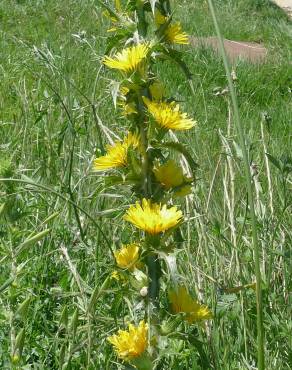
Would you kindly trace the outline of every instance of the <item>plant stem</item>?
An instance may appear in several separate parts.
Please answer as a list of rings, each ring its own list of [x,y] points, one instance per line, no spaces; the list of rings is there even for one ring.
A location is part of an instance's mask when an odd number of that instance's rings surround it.
[[[219,46],[222,56],[227,77],[233,110],[235,123],[243,156],[245,176],[248,198],[252,228],[252,233],[256,281],[257,316],[257,335],[258,357],[258,370],[265,370],[264,340],[263,316],[262,301],[261,281],[260,258],[260,249],[258,241],[257,228],[257,222],[255,213],[253,192],[252,185],[252,179],[250,171],[249,158],[248,152],[246,146],[244,132],[240,120],[237,98],[233,82],[231,76],[231,72],[224,46],[223,40],[213,4],[213,0],[208,0],[209,6],[213,21],[219,41]]]
[[[151,163],[147,149],[148,143],[147,131],[145,128],[145,118],[144,109],[142,97],[142,90],[140,95],[138,91],[138,101],[139,121],[138,123],[140,128],[141,146],[143,163],[142,164],[142,169],[143,185],[142,183],[143,196],[150,198],[152,194],[151,177]],[[157,254],[151,254],[147,257],[148,279],[149,277],[148,290],[149,304],[158,307],[159,303],[158,296],[159,298],[159,282],[160,266],[159,259]],[[150,308],[150,312],[152,311]]]
[[[148,276],[149,278],[148,290],[148,294],[150,301],[155,307],[159,307],[159,289],[160,287],[159,282],[159,278],[160,266],[158,256],[157,254],[152,254],[147,257]]]

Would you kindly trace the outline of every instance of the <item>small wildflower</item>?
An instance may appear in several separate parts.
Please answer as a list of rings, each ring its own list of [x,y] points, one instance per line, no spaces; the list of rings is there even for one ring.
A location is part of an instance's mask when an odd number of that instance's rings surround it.
[[[164,188],[169,189],[181,186],[182,185],[186,182],[188,182],[192,180],[193,179],[188,178],[184,175],[181,167],[177,165],[175,161],[174,160],[170,160],[166,162],[166,163],[159,166],[155,166],[153,170],[155,176],[157,180],[161,183]]]
[[[203,320],[207,320],[212,318],[212,314],[210,310],[206,306],[202,305],[189,294],[187,290],[184,286],[180,286],[175,290],[171,290],[169,293],[169,299],[171,304],[172,310],[176,313],[186,313],[185,319],[190,323],[199,322]]]
[[[93,167],[95,171],[103,171],[115,168],[125,167],[127,164],[127,157],[128,151],[130,147],[137,148],[140,144],[140,140],[138,135],[133,133],[129,132],[122,143],[118,141],[113,145],[107,145],[106,150],[107,148],[107,154],[98,158],[94,160],[94,165]]]
[[[189,44],[188,36],[187,33],[183,32],[181,26],[179,22],[176,23],[172,24],[171,24],[166,28],[165,33],[165,38],[167,42],[175,44]]]
[[[104,59],[103,63],[110,68],[120,70],[127,73],[132,73],[136,71],[141,69],[142,62],[148,57],[149,47],[147,43],[141,44],[143,43],[136,45],[125,49],[113,56],[113,58],[106,56]]]
[[[196,123],[195,121],[187,117],[187,114],[180,112],[180,106],[174,102],[169,103],[163,102],[154,102],[145,97],[143,97],[144,102],[148,109],[148,110],[155,120],[161,127],[165,129],[180,130],[186,130],[190,129],[194,127]]]
[[[139,257],[139,246],[134,243],[123,246],[120,250],[119,250],[115,252],[114,253],[117,265],[121,268],[124,269],[133,269]]]
[[[130,222],[138,228],[143,230],[152,235],[158,234],[167,230],[177,225],[182,219],[182,212],[175,207],[167,208],[168,206],[150,202],[152,200],[143,199],[141,205],[138,201],[135,205],[131,205],[127,211],[124,217],[125,220]]]
[[[130,361],[137,358],[141,356],[146,349],[147,345],[147,341],[148,325],[144,321],[140,321],[138,328],[129,323],[129,327],[128,331],[120,330],[114,335],[109,337],[108,340],[114,347],[119,357],[127,361]]]
[[[155,11],[154,19],[157,26],[160,26],[167,22],[167,17],[163,15],[162,14],[157,8]]]
[[[115,271],[112,271],[111,275],[110,275],[112,279],[116,280],[117,281],[121,280],[120,279],[119,274],[117,270],[113,270]]]

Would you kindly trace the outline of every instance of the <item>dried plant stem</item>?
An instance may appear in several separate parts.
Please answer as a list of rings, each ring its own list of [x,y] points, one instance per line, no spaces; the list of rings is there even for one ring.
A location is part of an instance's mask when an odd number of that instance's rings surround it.
[[[219,45],[222,56],[227,77],[232,106],[233,108],[234,119],[243,155],[244,168],[246,184],[248,196],[249,206],[252,228],[252,234],[254,255],[254,259],[256,279],[257,316],[257,334],[258,356],[258,369],[263,370],[265,367],[264,344],[263,312],[262,305],[261,277],[260,262],[260,249],[258,241],[256,214],[255,216],[254,198],[252,186],[252,180],[250,171],[249,158],[248,152],[246,147],[244,131],[241,125],[236,93],[231,76],[231,72],[224,46],[223,40],[212,0],[208,0],[209,6],[213,21],[219,41]]]
[[[267,176],[269,195],[269,199],[271,215],[273,216],[274,212],[273,203],[273,190],[271,178],[270,168],[268,158],[266,154],[267,152],[267,148],[265,140],[264,127],[263,122],[261,122],[261,131],[262,141],[263,145],[265,162]]]

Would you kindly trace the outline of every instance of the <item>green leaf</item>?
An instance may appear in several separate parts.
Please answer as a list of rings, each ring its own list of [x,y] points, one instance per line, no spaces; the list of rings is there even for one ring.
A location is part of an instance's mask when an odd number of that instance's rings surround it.
[[[196,170],[199,166],[198,165],[193,159],[187,148],[182,144],[177,142],[167,142],[163,143],[152,143],[153,147],[163,148],[167,148],[178,152],[184,156],[188,163],[194,175]]]
[[[159,48],[160,50],[166,58],[176,63],[181,69],[185,75],[188,80],[190,80],[192,79],[192,75],[188,67],[184,61],[182,59],[183,53],[173,49],[168,49],[167,47],[163,46],[162,46]]]
[[[161,252],[159,253],[160,257],[164,259],[168,268],[172,280],[175,284],[177,283],[178,273],[177,266],[176,255],[174,254],[169,254]]]
[[[15,278],[16,277],[11,277],[5,281],[0,287],[0,293],[5,290],[14,282]]]
[[[27,316],[28,309],[31,301],[31,297],[30,296],[24,300],[19,306],[17,309],[16,314],[16,315],[20,316],[23,321],[25,321]]]
[[[76,331],[78,326],[78,309],[76,308],[71,319],[70,324],[70,331],[71,329],[73,339],[74,339],[76,335]]]
[[[45,237],[50,231],[50,229],[45,229],[39,233],[27,239],[21,244],[17,247],[15,255],[16,255],[20,254],[24,249],[36,243]]]
[[[101,0],[97,0],[97,4],[98,3],[109,12],[110,15],[120,21],[121,19],[119,15],[113,8],[106,4],[102,1]]]
[[[282,171],[282,165],[281,161],[276,158],[270,154],[268,153],[266,153],[266,155],[272,164],[281,171]]]
[[[118,45],[120,41],[124,39],[126,36],[126,35],[122,33],[119,33],[107,39],[107,44],[105,53],[106,55],[109,54],[112,49]]]
[[[92,312],[94,308],[97,301],[103,292],[106,288],[110,279],[110,276],[108,276],[104,281],[102,285],[98,284],[94,289],[90,298],[90,300],[88,306],[88,312]]]
[[[67,328],[68,324],[68,309],[67,305],[65,305],[61,313],[59,322],[59,326],[62,327]]]
[[[14,351],[16,355],[17,350],[20,358],[21,357],[23,349],[25,338],[25,330],[23,327],[19,332],[16,337],[15,343],[15,347]]]

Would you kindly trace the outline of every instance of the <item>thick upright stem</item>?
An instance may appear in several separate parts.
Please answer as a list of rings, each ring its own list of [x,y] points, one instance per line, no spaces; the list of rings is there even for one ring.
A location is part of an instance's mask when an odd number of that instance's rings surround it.
[[[246,146],[244,132],[240,120],[237,98],[233,82],[232,83],[231,72],[225,50],[223,40],[212,0],[208,0],[209,6],[218,38],[219,42],[220,51],[222,55],[230,93],[236,127],[243,155],[244,166],[246,185],[247,189],[250,213],[252,228],[252,234],[254,254],[254,259],[256,279],[257,316],[257,333],[258,355],[258,370],[265,370],[264,341],[263,315],[262,302],[261,277],[260,262],[260,251],[257,232],[257,222],[255,213],[253,189],[252,188],[252,180],[250,171],[249,158]]]
[[[147,257],[148,276],[149,278],[148,290],[148,294],[150,301],[153,305],[156,309],[159,305],[159,290],[160,286],[159,281],[160,269],[160,265],[159,260],[157,254],[152,254]]]
[[[142,157],[142,169],[143,185],[142,183],[143,191],[143,197],[151,198],[152,194],[151,177],[151,163],[147,149],[148,147],[148,142],[147,131],[145,128],[145,117],[143,104],[142,97],[138,95],[139,124],[140,128],[141,145]],[[159,260],[157,254],[152,254],[147,257],[148,279],[149,277],[148,292],[149,302],[152,307],[158,307],[159,303],[159,285],[160,265]],[[152,309],[150,309],[151,314]]]

